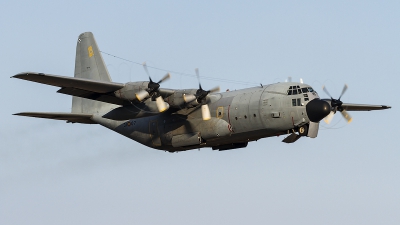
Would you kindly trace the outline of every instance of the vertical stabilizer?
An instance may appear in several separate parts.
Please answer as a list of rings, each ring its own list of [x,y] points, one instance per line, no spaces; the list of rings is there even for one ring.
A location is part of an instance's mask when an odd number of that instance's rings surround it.
[[[74,76],[77,78],[81,78],[102,81],[111,81],[111,79],[105,64],[93,35],[91,32],[86,32],[81,34],[80,34],[77,42],[76,55],[75,68],[75,72]],[[82,98],[78,97],[73,97],[72,104],[72,113],[97,113],[97,112],[109,110],[113,105],[111,104],[101,102]]]

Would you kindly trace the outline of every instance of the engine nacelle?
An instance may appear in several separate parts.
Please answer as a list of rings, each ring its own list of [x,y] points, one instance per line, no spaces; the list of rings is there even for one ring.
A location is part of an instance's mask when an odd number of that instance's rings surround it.
[[[196,100],[189,102],[190,103],[185,102],[184,95],[192,95],[196,94],[197,89],[188,89],[184,90],[178,90],[176,91],[171,95],[164,99],[171,107],[184,107],[182,106],[189,107],[189,108],[192,107],[199,105],[199,104]]]
[[[143,90],[147,89],[149,82],[150,81],[143,81],[141,82],[130,82],[126,83],[124,87],[114,92],[115,96],[121,99],[127,100],[130,101],[136,100],[136,94]]]

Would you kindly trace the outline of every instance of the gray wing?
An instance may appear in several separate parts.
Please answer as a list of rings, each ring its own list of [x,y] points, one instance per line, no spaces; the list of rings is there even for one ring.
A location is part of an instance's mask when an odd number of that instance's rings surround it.
[[[361,104],[343,103],[342,106],[346,111],[366,111],[377,110],[390,109],[391,107],[392,106],[380,105],[375,105]]]
[[[94,100],[120,105],[127,105],[130,103],[118,98],[114,96],[114,91],[118,90],[124,87],[124,84],[113,82],[108,82],[81,78],[69,77],[54,75],[40,73],[26,72],[12,76],[12,78],[16,78],[35,82],[54,86],[62,88],[56,92],[75,96]]]
[[[14,115],[23,116],[50,119],[61,120],[66,120],[67,122],[74,123],[94,124],[96,124],[91,120],[92,114],[72,113],[57,113],[37,112],[24,112],[20,113],[12,114]]]

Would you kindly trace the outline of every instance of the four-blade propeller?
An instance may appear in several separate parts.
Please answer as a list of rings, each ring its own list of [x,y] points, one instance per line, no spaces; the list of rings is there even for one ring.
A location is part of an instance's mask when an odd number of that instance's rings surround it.
[[[203,120],[207,120],[211,119],[211,116],[208,104],[207,103],[207,97],[209,93],[218,92],[219,92],[220,88],[219,87],[215,87],[207,91],[202,88],[200,81],[199,71],[197,67],[195,70],[197,78],[198,78],[199,86],[199,88],[193,96],[193,94],[185,95],[183,97],[185,102],[188,103],[193,102],[191,101],[197,100],[198,103],[201,104],[201,108],[202,116]]]
[[[153,82],[153,81],[148,70],[146,63],[144,61],[143,65],[144,69],[146,72],[149,78],[148,88],[144,90],[142,90],[137,93],[136,94],[136,98],[140,101],[142,101],[148,97],[151,96],[156,99],[157,109],[158,107],[159,112],[163,112],[169,108],[169,106],[163,99],[159,92],[160,84],[170,78],[170,74],[168,73],[162,78],[157,82]]]
[[[345,84],[341,93],[341,94],[338,99],[334,99],[330,94],[326,88],[327,87],[323,86],[323,91],[331,98],[330,102],[331,106],[331,111],[329,115],[325,117],[324,121],[326,122],[324,123],[330,124],[336,111],[340,111],[342,115],[346,120],[349,124],[352,120],[352,117],[346,111],[342,106],[343,102],[340,100],[341,98],[348,88],[349,87]]]

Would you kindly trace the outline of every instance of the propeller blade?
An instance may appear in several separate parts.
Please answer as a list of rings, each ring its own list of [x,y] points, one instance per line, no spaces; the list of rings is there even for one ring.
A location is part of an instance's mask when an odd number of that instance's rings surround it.
[[[160,112],[166,111],[169,107],[169,104],[166,103],[161,96],[160,96],[156,98],[156,104],[159,111]]]
[[[311,122],[310,122],[307,136],[311,138],[313,138],[317,137],[319,128],[319,123]]]
[[[195,68],[196,77],[197,77],[199,85],[199,89],[202,89],[200,81],[199,70],[198,68]]]
[[[341,94],[339,98],[338,99],[340,100],[342,96],[346,91],[348,87],[348,86],[346,83],[345,86],[344,86]]]
[[[159,84],[169,79],[170,79],[171,76],[170,73],[168,73],[162,78],[161,79],[159,82],[156,82]]]
[[[304,79],[300,78],[300,83],[303,84],[303,80]]]
[[[197,68],[195,68],[195,72],[198,79],[199,79],[199,69]]]
[[[220,91],[220,87],[218,86],[216,87],[215,87],[209,90],[209,93],[219,92]]]
[[[210,109],[209,111],[209,106],[206,104],[202,105],[201,108],[202,116],[203,120],[210,120],[211,118]]]
[[[324,118],[324,122],[327,124],[330,124],[333,118],[335,113],[332,111],[331,111],[329,115]]]
[[[149,94],[146,90],[142,90],[137,93],[136,94],[136,98],[140,101],[141,101],[149,96]]]
[[[292,82],[292,77],[289,76],[285,81],[286,82]]]
[[[196,100],[196,96],[192,94],[187,94],[189,95],[183,94],[183,98],[186,103],[189,103],[195,100]]]
[[[352,122],[352,118],[349,113],[348,114],[346,110],[342,110],[341,113],[343,117],[347,120],[347,123],[351,123]]]
[[[143,62],[142,65],[144,69],[150,80],[151,81],[150,73],[149,73],[146,62]]]
[[[324,92],[331,98],[332,98],[332,97],[326,88],[325,85],[322,87]]]

